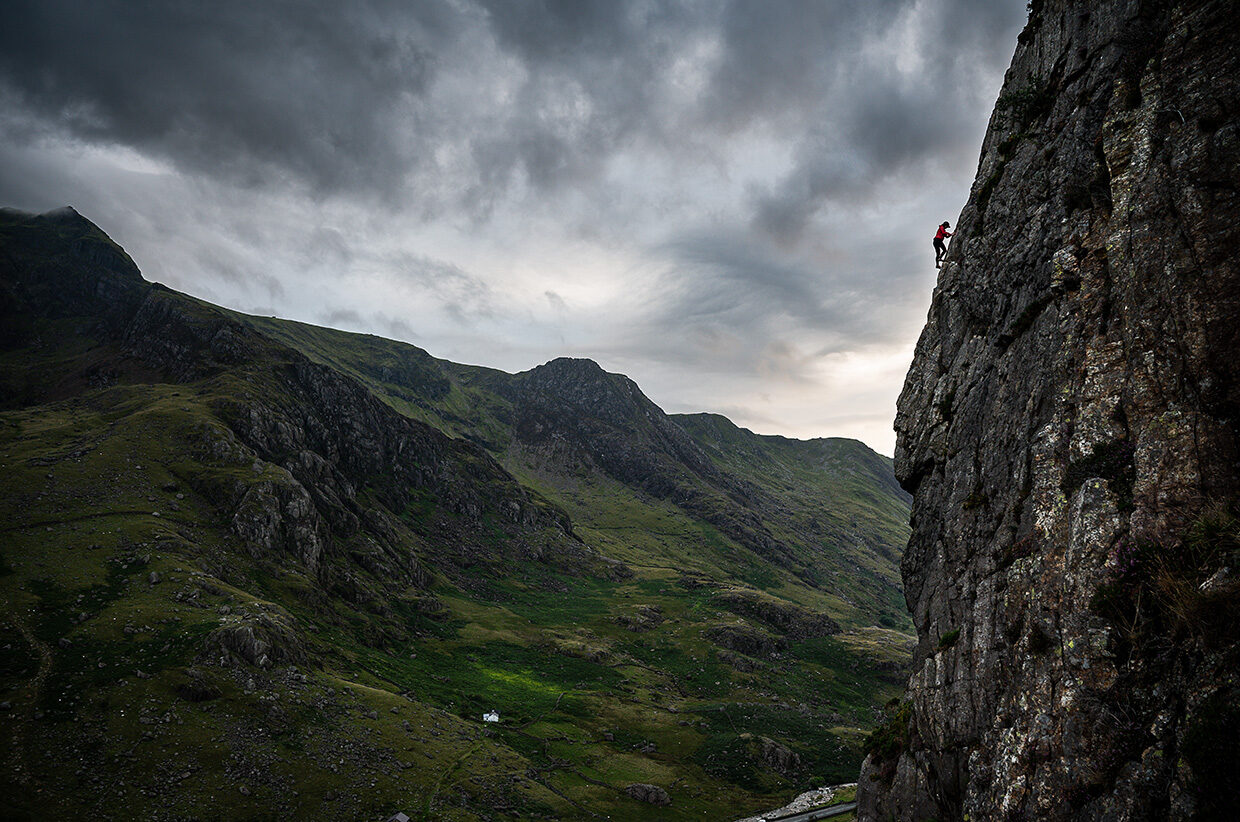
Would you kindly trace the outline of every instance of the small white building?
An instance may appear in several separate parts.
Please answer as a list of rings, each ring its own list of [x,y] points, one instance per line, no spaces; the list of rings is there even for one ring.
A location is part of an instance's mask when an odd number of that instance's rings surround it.
[[[493,709],[483,714],[483,721],[497,723],[500,719],[498,712]]]

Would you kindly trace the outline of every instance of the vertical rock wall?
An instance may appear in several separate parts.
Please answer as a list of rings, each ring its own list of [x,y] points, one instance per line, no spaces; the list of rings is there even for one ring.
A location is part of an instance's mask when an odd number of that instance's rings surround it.
[[[914,498],[911,539],[903,565],[907,599],[920,635],[906,721],[893,723],[887,749],[868,758],[860,786],[862,819],[1085,819],[1226,818],[1235,801],[1235,777],[1220,777],[1216,764],[1236,768],[1240,666],[1237,656],[1235,539],[1234,507],[1240,493],[1240,40],[1236,2],[1034,1],[983,145],[978,175],[950,251],[898,406],[896,472]]]

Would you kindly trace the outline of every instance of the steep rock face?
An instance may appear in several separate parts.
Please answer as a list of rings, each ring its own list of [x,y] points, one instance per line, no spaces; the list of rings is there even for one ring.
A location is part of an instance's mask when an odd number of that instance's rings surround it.
[[[861,819],[1018,819],[1233,818],[1237,790],[1218,763],[1236,761],[1237,587],[1216,590],[1237,558],[1235,506],[1240,490],[1240,273],[1236,266],[1240,237],[1240,50],[1231,2],[1034,2],[984,143],[977,179],[940,278],[898,409],[896,474],[914,497],[911,540],[903,562],[906,596],[921,638],[909,687],[911,712],[902,710],[865,765],[860,788]]]

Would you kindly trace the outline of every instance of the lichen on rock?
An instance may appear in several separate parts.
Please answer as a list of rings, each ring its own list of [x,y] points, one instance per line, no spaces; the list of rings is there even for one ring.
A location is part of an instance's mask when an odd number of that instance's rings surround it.
[[[1203,732],[1214,706],[1235,700],[1240,641],[1230,607],[1207,594],[1230,548],[1194,549],[1196,528],[1214,509],[1234,512],[1240,493],[1240,274],[1236,262],[1240,241],[1240,46],[1227,3],[1034,1],[982,148],[977,180],[959,221],[897,409],[896,475],[914,496],[911,539],[903,563],[906,595],[920,638],[909,686],[908,726],[901,745],[867,759],[859,789],[861,819],[1050,819],[1185,818],[1236,811],[1234,789],[1190,750],[1202,738],[1214,757],[1240,758],[1237,740]]]

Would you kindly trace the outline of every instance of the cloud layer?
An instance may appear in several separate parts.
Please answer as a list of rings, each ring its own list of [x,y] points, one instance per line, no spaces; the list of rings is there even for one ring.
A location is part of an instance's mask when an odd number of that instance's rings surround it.
[[[71,203],[126,245],[149,277],[231,306],[407,338],[440,356],[520,370],[561,354],[585,355],[632,376],[669,410],[723,410],[759,430],[800,435],[853,435],[889,452],[891,406],[900,381],[889,362],[911,348],[932,284],[926,227],[954,217],[971,180],[982,130],[1026,10],[1014,0],[875,0],[871,3],[742,1],[480,0],[185,4],[112,0],[16,0],[0,29],[0,204],[37,209]]]

